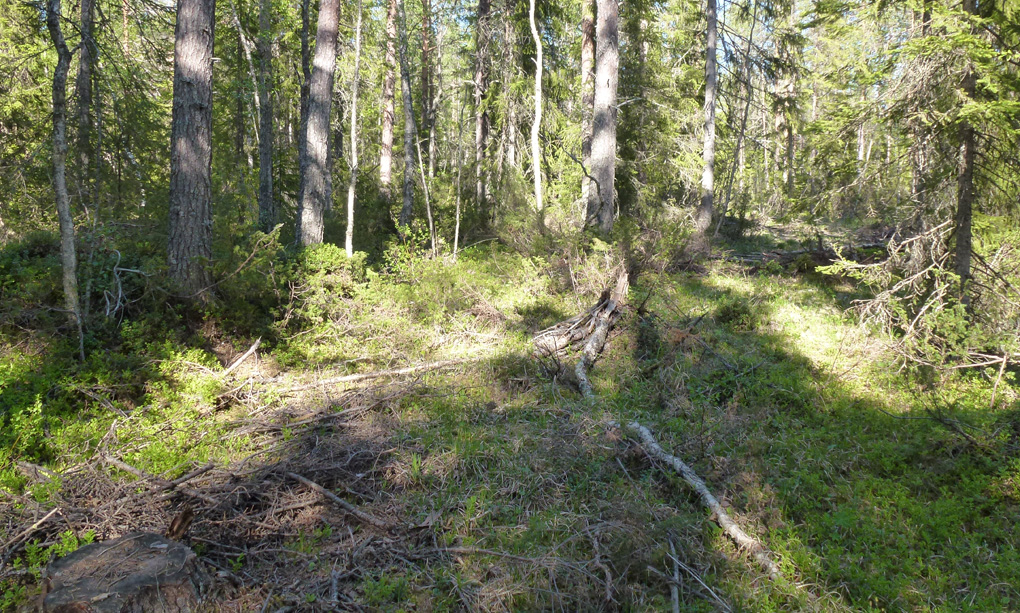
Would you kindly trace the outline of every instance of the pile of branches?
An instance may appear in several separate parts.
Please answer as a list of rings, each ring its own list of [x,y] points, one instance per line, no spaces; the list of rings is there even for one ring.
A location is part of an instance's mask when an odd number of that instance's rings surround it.
[[[877,263],[860,263],[842,259],[825,271],[843,274],[860,280],[875,293],[872,297],[855,301],[855,310],[864,322],[874,324],[897,340],[893,346],[904,365],[923,365],[942,371],[991,366],[999,368],[1000,378],[1009,361],[1020,356],[1018,342],[1020,331],[1020,293],[1010,280],[1020,272],[1020,254],[1013,245],[1004,245],[988,260],[974,252],[972,274],[962,292],[959,278],[953,270],[953,253],[949,246],[953,231],[952,221],[946,221],[903,239],[891,239],[887,246],[888,258]]]

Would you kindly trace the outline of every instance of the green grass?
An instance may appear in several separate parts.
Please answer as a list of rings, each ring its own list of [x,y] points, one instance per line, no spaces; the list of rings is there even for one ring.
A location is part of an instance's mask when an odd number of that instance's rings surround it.
[[[844,311],[858,290],[843,280],[781,271],[753,273],[719,262],[702,274],[643,273],[631,291],[632,302],[649,294],[646,319],[628,311],[592,374],[599,401],[587,402],[568,386],[552,383],[530,356],[530,335],[591,305],[609,279],[608,255],[528,257],[484,245],[465,252],[456,263],[392,256],[386,270],[364,270],[332,251],[295,265],[308,274],[290,273],[270,322],[262,322],[263,362],[281,370],[276,387],[323,376],[452,358],[469,360],[459,369],[428,374],[374,411],[359,418],[388,448],[383,466],[371,469],[379,491],[367,509],[384,503],[402,523],[420,526],[409,552],[439,547],[473,548],[474,553],[412,559],[412,564],[370,566],[350,584],[359,601],[382,610],[486,608],[590,610],[605,607],[605,576],[611,577],[613,608],[648,612],[669,608],[669,585],[650,568],[671,574],[670,544],[707,585],[738,611],[834,610],[991,611],[1019,608],[1020,565],[1015,522],[1020,505],[1020,465],[1016,452],[1020,421],[1013,379],[998,388],[1011,408],[988,411],[991,389],[987,375],[958,375],[933,388],[895,367],[886,339],[857,325]],[[45,502],[53,491],[29,483],[12,462],[23,459],[59,469],[88,459],[100,440],[131,464],[169,479],[205,461],[224,464],[259,451],[267,438],[231,435],[250,407],[228,397],[211,344],[245,326],[226,319],[227,307],[195,320],[138,316],[120,327],[109,352],[76,366],[53,334],[22,344],[17,330],[5,330],[1,384],[0,487]],[[605,423],[636,418],[653,430],[663,446],[691,464],[744,526],[777,553],[786,579],[773,584],[725,538],[678,476],[662,471]],[[348,531],[341,523],[290,535],[285,543],[313,586],[295,597],[309,603],[326,598],[331,554]],[[681,594],[686,611],[717,610],[706,591],[686,574]],[[265,411],[323,402],[315,393],[293,399],[269,392],[259,398]],[[977,444],[931,418],[931,406],[972,427]],[[0,588],[12,600],[23,584],[10,580]],[[104,397],[129,420],[76,389]],[[247,555],[234,571],[260,564]],[[232,345],[243,349],[252,339],[233,337]],[[38,566],[44,561],[23,555],[20,563]],[[283,440],[302,436],[287,428]]]

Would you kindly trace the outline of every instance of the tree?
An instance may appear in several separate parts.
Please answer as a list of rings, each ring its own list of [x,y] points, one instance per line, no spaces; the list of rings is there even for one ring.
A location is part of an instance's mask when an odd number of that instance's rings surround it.
[[[93,70],[98,54],[98,48],[94,36],[94,24],[95,0],[82,0],[80,6],[80,26],[82,41],[80,46],[78,70],[76,84],[78,126],[77,145],[79,160],[78,177],[79,189],[83,207],[87,210],[96,206],[93,184],[97,174],[93,167],[96,157],[92,143],[93,124],[92,117],[92,98]]]
[[[395,115],[395,105],[396,45],[397,32],[396,28],[397,0],[388,0],[386,23],[386,38],[385,73],[382,92],[383,106],[380,159],[379,167],[380,187],[384,199],[388,204],[391,198],[392,166],[392,155]]]
[[[589,190],[590,185],[592,128],[594,101],[593,72],[595,44],[595,5],[594,0],[582,0],[580,82],[581,92],[581,145],[582,155],[581,159],[583,168],[581,188],[581,196],[586,208],[590,198]]]
[[[362,1],[358,0],[355,40],[355,64],[351,98],[350,141],[350,175],[348,184],[347,205],[347,224],[345,238],[345,246],[348,257],[353,256],[354,215],[356,183],[359,166],[358,159],[357,127],[358,115],[358,97],[360,81],[361,50],[362,36]]]
[[[404,133],[403,201],[399,219],[399,226],[406,229],[410,224],[413,213],[413,186],[414,140],[416,130],[413,107],[407,45],[407,26],[404,5],[404,0],[399,0],[400,20],[399,29],[399,56],[401,79],[404,117],[405,121]]]
[[[965,303],[969,302],[967,295],[967,283],[971,275],[972,245],[972,225],[974,194],[974,174],[977,149],[977,135],[975,127],[969,117],[963,117],[959,126],[960,154],[958,177],[957,206],[955,217],[955,271],[960,281],[960,294]],[[977,75],[973,63],[968,58],[963,71],[962,88],[965,99],[964,104],[973,103],[976,97]],[[969,16],[977,16],[977,7],[976,0],[963,0],[962,9]]]
[[[190,296],[203,295],[210,285],[208,266],[212,250],[211,176],[212,140],[212,91],[215,0],[179,0],[175,33],[174,76],[171,134],[170,192],[168,259],[170,276],[173,282]]]
[[[608,234],[613,229],[615,208],[616,115],[619,57],[618,34],[618,0],[598,0],[596,36],[597,43],[596,58],[591,173],[597,188],[592,191],[588,201],[586,225],[597,228],[602,234]]]
[[[312,75],[309,83],[308,118],[306,133],[307,160],[302,170],[304,176],[298,210],[297,243],[304,246],[321,243],[323,238],[324,213],[331,198],[330,187],[329,145],[330,123],[339,21],[339,0],[321,0],[319,10]]]
[[[46,15],[47,26],[58,56],[57,66],[54,71],[52,91],[53,128],[52,147],[53,185],[55,193],[60,232],[60,249],[65,308],[78,333],[80,358],[84,360],[83,326],[79,301],[74,226],[66,180],[67,139],[66,134],[66,85],[71,56],[63,35],[60,23],[61,9],[60,0],[48,0]]]
[[[476,183],[475,195],[476,205],[484,220],[488,218],[487,205],[487,189],[484,168],[484,160],[488,134],[488,113],[484,106],[488,83],[488,39],[490,0],[478,0],[477,5],[475,39],[476,44],[475,57],[474,91],[475,113],[475,161]]]
[[[259,63],[258,90],[260,107],[259,146],[259,182],[258,203],[259,211],[258,226],[264,232],[270,232],[276,224],[276,209],[273,192],[274,120],[274,111],[270,84],[272,80],[272,37],[270,17],[271,9],[270,0],[260,0],[259,21],[260,34],[257,44]]]
[[[706,77],[704,109],[704,141],[703,154],[704,166],[701,182],[701,199],[695,215],[695,249],[702,251],[708,249],[708,232],[712,222],[714,191],[715,144],[716,129],[715,123],[717,78],[716,55],[717,27],[716,0],[707,0],[706,53],[705,73]]]
[[[540,133],[542,117],[542,80],[543,68],[542,43],[537,26],[535,13],[536,7],[536,0],[530,0],[529,11],[529,21],[532,35],[536,50],[535,62],[536,66],[534,90],[534,118],[531,131],[531,143],[532,169],[534,177],[534,193],[537,213],[541,216],[543,210],[542,187]]]

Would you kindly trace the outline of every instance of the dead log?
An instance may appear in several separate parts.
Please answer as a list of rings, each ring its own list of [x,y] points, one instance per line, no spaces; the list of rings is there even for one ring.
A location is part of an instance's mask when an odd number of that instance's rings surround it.
[[[594,398],[594,389],[587,375],[588,371],[601,353],[607,340],[609,331],[619,316],[629,288],[629,277],[626,269],[621,269],[614,288],[604,306],[594,316],[595,323],[593,332],[586,342],[580,358],[575,368],[581,391],[586,398]]]
[[[331,385],[361,381],[384,377],[411,374],[431,370],[437,370],[464,363],[465,359],[456,359],[432,362],[408,367],[348,375],[324,379],[311,383],[294,386],[278,390],[282,393],[288,393],[316,388],[325,385]]]
[[[211,582],[192,549],[152,533],[133,533],[113,540],[88,545],[49,565],[44,572],[42,610],[46,613],[106,613],[189,612],[197,610]]]
[[[723,530],[740,548],[748,551],[766,572],[771,579],[776,580],[781,576],[780,570],[760,541],[749,535],[728,515],[718,500],[707,487],[704,481],[685,463],[681,459],[666,452],[657,442],[649,429],[636,422],[629,422],[627,429],[637,434],[648,454],[673,468],[700,497],[703,504],[712,512],[716,522]],[[619,427],[616,423],[610,424]]]
[[[287,476],[303,484],[337,504],[347,512],[361,521],[372,525],[382,529],[391,529],[393,525],[383,520],[356,507],[320,485],[296,473],[288,472]]]

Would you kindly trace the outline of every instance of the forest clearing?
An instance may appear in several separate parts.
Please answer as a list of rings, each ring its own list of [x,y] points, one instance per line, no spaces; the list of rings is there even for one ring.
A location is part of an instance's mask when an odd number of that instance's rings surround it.
[[[1007,0],[712,0],[539,2],[519,0],[176,0],[0,1],[0,611],[1020,611],[1020,165],[1020,9]]]

